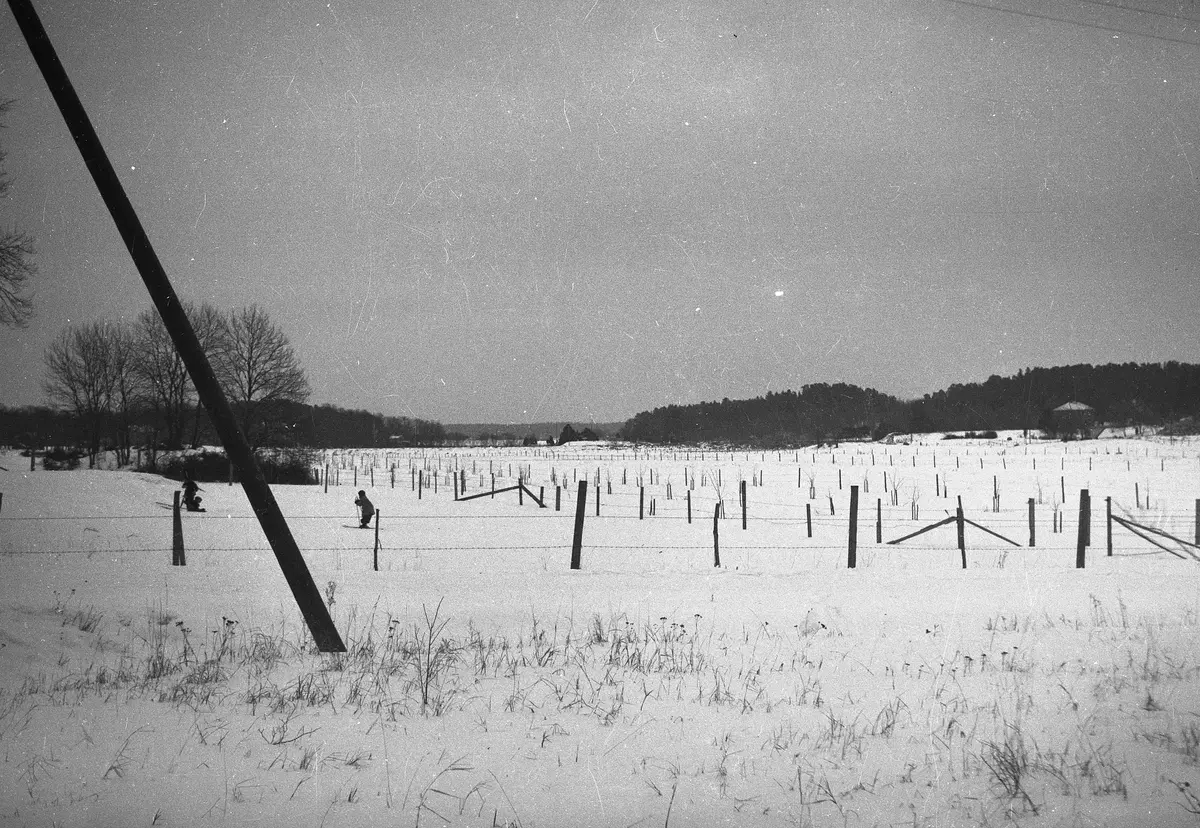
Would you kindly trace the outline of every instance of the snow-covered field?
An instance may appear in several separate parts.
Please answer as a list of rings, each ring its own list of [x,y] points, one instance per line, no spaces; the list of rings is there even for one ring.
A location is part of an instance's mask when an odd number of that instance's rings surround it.
[[[206,484],[204,514],[183,514],[186,566],[171,566],[172,481],[127,471],[46,472],[13,452],[0,457],[0,823],[14,825],[520,825],[1194,825],[1200,822],[1200,575],[1191,548],[1157,536],[1173,555],[1118,527],[1107,556],[1104,510],[1193,541],[1200,484],[1200,442],[1126,439],[1071,443],[928,439],[909,445],[852,444],[798,452],[635,451],[608,447],[330,452],[330,486],[278,486],[275,492],[349,651],[318,654],[240,487]],[[964,571],[953,523],[898,545],[880,545],[952,515],[960,496],[967,519],[1015,541],[1016,546],[967,524]],[[508,493],[455,503],[452,472],[465,472],[468,496],[523,480],[548,508]],[[379,572],[372,569],[375,532],[353,528],[358,488],[379,507]],[[1079,492],[1092,494],[1091,542],[1084,570],[1075,568]],[[569,570],[577,485],[588,480],[581,571]],[[859,486],[857,568],[847,568],[849,486]],[[713,567],[713,511],[721,499],[720,568]],[[1034,500],[1036,547],[1028,547],[1030,498]],[[740,506],[739,482],[747,482],[746,525]]]

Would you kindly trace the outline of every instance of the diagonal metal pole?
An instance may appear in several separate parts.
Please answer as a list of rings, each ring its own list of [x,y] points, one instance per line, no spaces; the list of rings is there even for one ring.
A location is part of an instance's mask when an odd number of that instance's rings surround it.
[[[956,522],[957,516],[951,516],[920,529],[914,532],[897,539],[888,542],[889,545],[894,545],[950,523]]]
[[[1010,544],[1019,547],[1020,544],[990,529],[964,517],[964,523],[968,524]]]
[[[1113,514],[1112,520],[1123,526],[1133,533],[1155,546],[1175,556],[1186,560],[1186,557],[1178,551],[1171,549],[1138,530],[1147,528],[1139,524],[1134,524],[1123,519]]]
[[[9,0],[9,5],[42,74],[110,212],[153,301],[166,326],[232,463],[240,470],[245,491],[318,648],[324,652],[342,652],[346,649],[277,503],[237,422],[208,360],[137,215],[122,186],[87,115],[29,0]]]

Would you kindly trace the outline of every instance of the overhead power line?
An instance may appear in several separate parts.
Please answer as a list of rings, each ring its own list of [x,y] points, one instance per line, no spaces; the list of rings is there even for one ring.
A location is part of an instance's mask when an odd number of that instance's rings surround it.
[[[970,0],[942,0],[946,2],[996,12],[1080,26],[1105,31],[1183,44],[1193,46],[1200,46],[1200,42],[1186,39],[1153,34],[1078,20],[1000,7]]]
[[[1094,5],[1158,17],[1179,22],[1189,22],[1200,23],[1200,18],[1195,18],[1187,17],[1176,14],[1171,14],[1133,6],[1129,6],[1117,3],[1107,2],[1104,0],[1076,0],[1074,1],[1083,4]]]

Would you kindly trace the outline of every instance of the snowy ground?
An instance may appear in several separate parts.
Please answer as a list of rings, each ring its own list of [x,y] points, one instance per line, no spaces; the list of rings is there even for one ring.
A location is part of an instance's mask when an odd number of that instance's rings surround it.
[[[23,825],[840,825],[1194,825],[1200,822],[1200,572],[1187,547],[1168,541],[1172,555],[1119,528],[1106,556],[1105,497],[1117,515],[1194,540],[1200,442],[1111,440],[1066,444],[926,439],[910,445],[861,444],[785,453],[637,452],[596,445],[555,448],[330,453],[330,487],[277,487],[276,495],[350,652],[318,654],[240,488],[208,484],[205,514],[183,515],[187,566],[171,566],[171,481],[126,471],[29,472],[27,457],[0,454],[0,824]],[[968,525],[964,571],[952,523],[896,546],[876,544],[876,515],[886,542],[953,514],[959,496],[968,518],[1017,542],[1016,547]],[[455,503],[451,470],[466,471],[468,495],[524,480],[547,497],[545,510],[511,492]],[[381,511],[379,571],[372,571],[374,531],[353,528],[355,489],[365,488]],[[581,571],[568,569],[578,479],[589,480]],[[1079,491],[1092,494],[1092,536],[1085,569],[1075,569]],[[849,486],[859,486],[857,568],[847,569]],[[719,567],[713,567],[713,511],[723,499]],[[1036,546],[1029,548],[1028,499],[1034,499]],[[740,480],[747,481],[746,529],[739,504]],[[417,470],[429,488],[413,491]]]

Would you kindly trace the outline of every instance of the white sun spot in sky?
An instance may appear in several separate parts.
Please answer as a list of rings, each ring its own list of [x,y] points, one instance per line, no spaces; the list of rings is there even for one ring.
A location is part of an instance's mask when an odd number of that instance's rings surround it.
[[[774,296],[777,297],[781,297],[785,294],[783,290],[777,290],[775,291],[774,292]]]

